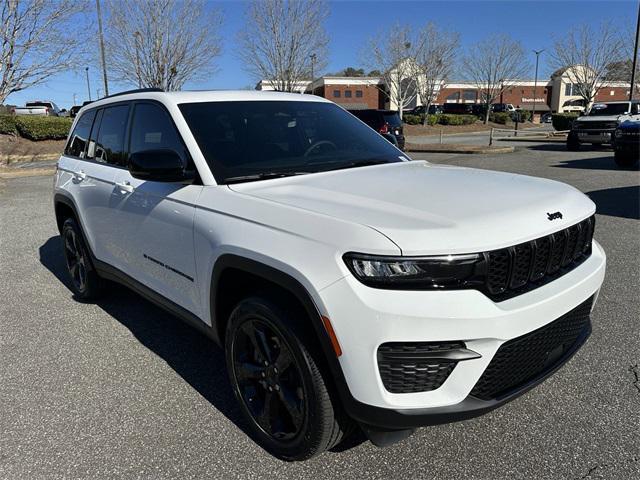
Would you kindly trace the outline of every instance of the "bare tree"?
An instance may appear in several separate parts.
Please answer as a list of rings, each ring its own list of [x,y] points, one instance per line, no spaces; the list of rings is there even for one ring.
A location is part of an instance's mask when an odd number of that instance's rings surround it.
[[[381,72],[381,76],[384,82],[383,91],[391,103],[397,107],[400,118],[402,118],[402,111],[412,103],[416,97],[415,73],[416,61],[416,53],[421,47],[417,44],[423,39],[415,36],[410,26],[397,24],[386,31],[382,31],[377,35],[369,39],[362,61],[370,68]]]
[[[85,44],[86,37],[81,34],[86,29],[84,24],[80,29],[72,20],[79,21],[86,5],[78,0],[60,0],[56,1],[44,0],[0,0],[0,105],[11,94],[42,83],[61,72],[72,68],[80,57],[80,47]]]
[[[247,8],[245,27],[239,34],[239,55],[245,65],[246,70],[260,80],[266,80],[274,90],[293,92],[301,81],[310,79],[312,74],[322,70],[326,65],[328,38],[324,28],[324,22],[328,15],[328,9],[324,0],[253,0]]]
[[[415,56],[415,66],[414,75],[417,92],[425,108],[425,114],[422,124],[426,124],[430,105],[432,104],[439,90],[451,73],[459,46],[459,34],[440,30],[436,25],[430,22],[420,32],[420,39]]]
[[[195,81],[208,78],[215,70],[214,59],[222,53],[218,33],[221,23],[221,15],[218,11],[207,6],[205,0],[111,0],[109,4],[109,26],[106,40],[110,72],[119,80],[136,84],[141,87],[161,88],[167,91],[178,90],[188,81]]]
[[[584,101],[587,108],[593,102],[598,91],[603,87],[607,80],[608,67],[611,63],[621,61],[621,54],[624,50],[622,40],[617,28],[610,23],[604,22],[597,30],[585,24],[571,30],[564,36],[555,41],[550,60],[551,65],[562,73],[573,85],[573,89]]]
[[[481,99],[486,108],[484,124],[488,122],[491,104],[506,90],[514,86],[514,81],[523,77],[529,71],[529,65],[525,60],[523,48],[520,43],[506,35],[498,34],[489,37],[471,47],[463,58],[462,63],[465,73],[481,93]]]

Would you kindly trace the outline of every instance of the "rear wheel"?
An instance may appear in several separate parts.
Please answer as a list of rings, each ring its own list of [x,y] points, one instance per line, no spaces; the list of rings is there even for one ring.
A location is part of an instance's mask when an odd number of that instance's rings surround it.
[[[68,218],[63,222],[62,232],[63,250],[67,268],[71,281],[72,290],[78,299],[87,301],[92,300],[98,297],[100,293],[101,281],[94,268],[90,258],[79,227],[76,221],[72,218]]]
[[[638,155],[634,153],[624,153],[620,151],[616,150],[614,154],[614,159],[616,164],[620,167],[625,168],[629,168],[633,167],[637,165],[639,161]]]
[[[345,417],[338,402],[329,392],[329,382],[314,355],[308,347],[307,335],[299,327],[306,319],[295,314],[295,310],[281,308],[278,304],[261,297],[253,297],[241,301],[231,314],[226,331],[225,348],[228,372],[235,395],[248,422],[251,435],[266,450],[283,460],[304,460],[316,455],[338,444],[350,429],[351,421]]]

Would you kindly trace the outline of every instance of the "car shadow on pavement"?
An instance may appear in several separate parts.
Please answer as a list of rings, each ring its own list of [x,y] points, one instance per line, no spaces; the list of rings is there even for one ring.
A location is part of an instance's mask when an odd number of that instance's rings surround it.
[[[634,186],[621,187],[591,191],[586,193],[596,205],[596,211],[598,214],[640,220],[640,186],[636,185]]]
[[[223,350],[207,337],[132,291],[115,283],[109,282],[107,292],[96,304],[130,331],[140,343],[160,357],[180,376],[219,411],[245,433],[250,436],[244,419],[241,414],[231,388],[227,375]],[[62,251],[61,236],[56,236],[48,239],[39,249],[40,263],[71,291],[70,284]],[[331,451],[343,451],[354,447],[367,440],[359,430],[353,436]]]
[[[562,160],[557,164],[551,166],[561,168],[597,170],[624,171],[621,167],[618,167],[614,161],[613,155],[612,153],[606,156],[591,158],[587,158],[571,160]],[[629,169],[630,171],[638,169],[634,169]]]

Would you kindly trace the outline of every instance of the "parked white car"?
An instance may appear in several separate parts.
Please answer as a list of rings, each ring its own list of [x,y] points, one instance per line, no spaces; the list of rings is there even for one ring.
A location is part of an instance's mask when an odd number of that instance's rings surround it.
[[[595,204],[569,185],[546,179],[412,161],[379,134],[335,104],[318,96],[267,92],[173,92],[143,91],[108,97],[84,107],[76,119],[55,175],[55,213],[74,293],[80,301],[96,298],[105,279],[121,282],[193,325],[224,347],[231,384],[254,440],[284,460],[306,459],[336,445],[358,425],[377,446],[405,438],[416,427],[467,419],[495,409],[535,386],[559,368],[582,346],[590,332],[590,315],[605,275],[605,252],[593,238]]]
[[[17,107],[13,109],[12,113],[16,115],[26,115],[49,116],[59,116],[61,112],[57,105],[53,102],[49,101],[34,101],[30,102],[26,102],[25,107]]]

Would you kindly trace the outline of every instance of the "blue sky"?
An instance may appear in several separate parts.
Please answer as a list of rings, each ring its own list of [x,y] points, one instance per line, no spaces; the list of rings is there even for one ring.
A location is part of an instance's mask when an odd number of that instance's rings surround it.
[[[506,0],[500,1],[380,1],[329,1],[330,15],[326,27],[331,40],[327,72],[337,71],[349,66],[359,66],[362,49],[369,36],[393,23],[408,23],[417,27],[431,20],[442,27],[460,32],[462,48],[477,42],[492,32],[504,32],[522,42],[526,52],[536,49],[551,48],[554,37],[581,23],[597,24],[604,19],[612,21],[622,29],[627,29],[635,22],[638,6],[637,0],[579,1],[561,1],[557,0],[535,1]],[[235,37],[243,23],[245,2],[237,0],[220,2],[208,1],[211,7],[223,10],[224,22],[221,33],[223,41],[223,55],[217,59],[218,73],[206,81],[186,84],[185,89],[231,89],[252,86],[256,82],[244,70],[236,54]],[[46,84],[13,94],[7,99],[7,103],[20,105],[30,99],[51,99],[63,108],[71,107],[74,92],[79,102],[88,99],[84,68],[60,75]],[[99,65],[90,65],[90,81],[94,100],[97,88],[102,87]],[[551,73],[542,54],[539,78]],[[111,93],[133,86],[110,84]],[[531,53],[532,64],[535,56]]]

